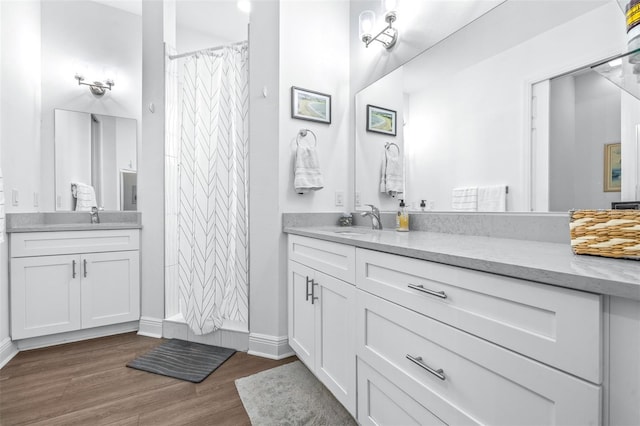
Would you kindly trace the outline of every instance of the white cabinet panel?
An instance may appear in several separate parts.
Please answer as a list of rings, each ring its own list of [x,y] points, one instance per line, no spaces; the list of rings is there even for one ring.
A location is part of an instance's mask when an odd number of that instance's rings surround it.
[[[460,418],[466,418],[480,424],[511,425],[538,425],[547,424],[580,425],[599,424],[601,417],[601,388],[597,386],[549,367],[434,320],[362,291],[357,291],[358,336],[357,355],[382,375],[393,379],[395,383],[446,423],[461,424]],[[451,410],[457,411],[452,418]]]
[[[78,256],[67,255],[30,258],[11,259],[11,336],[13,340],[80,329],[81,320],[80,311],[80,268]]]
[[[323,382],[351,413],[355,415],[356,396],[355,382],[356,370],[355,345],[355,312],[353,308],[355,297],[355,286],[346,283],[322,273],[317,272],[314,279],[318,285],[315,293],[318,298],[315,302],[316,308],[316,329],[315,333],[316,347],[315,372],[319,379]]]
[[[139,230],[104,230],[102,231],[42,232],[11,234],[11,278],[10,282],[11,302],[11,329],[12,339],[16,340],[138,320],[140,312]],[[126,251],[114,249],[126,247],[135,249]]]
[[[480,337],[598,384],[602,383],[602,296],[594,294],[550,286],[523,280],[362,249],[358,249],[356,263],[356,285],[362,289]]]
[[[288,319],[288,324],[289,344],[299,357],[312,370],[315,351],[315,309],[309,300],[311,282],[315,273],[312,269],[295,262],[289,261],[288,310],[289,314]]]
[[[355,283],[355,270],[354,266],[355,252],[355,247],[346,245],[299,236],[289,235],[288,258],[335,277],[350,283]]]
[[[139,318],[140,303],[139,296],[139,251],[125,251],[88,254],[82,256],[82,328],[99,326],[122,322],[133,321]]]
[[[77,254],[81,253],[132,250],[139,250],[139,231],[134,229],[118,230],[75,231],[61,232],[39,232],[11,233],[10,257],[16,257],[70,254]],[[90,216],[87,212],[87,221]]]

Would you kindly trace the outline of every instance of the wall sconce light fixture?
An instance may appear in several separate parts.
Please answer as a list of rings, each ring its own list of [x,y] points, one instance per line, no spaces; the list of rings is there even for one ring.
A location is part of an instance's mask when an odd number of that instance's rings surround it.
[[[103,81],[94,81],[91,83],[84,82],[85,78],[82,74],[75,74],[75,79],[78,81],[78,85],[85,85],[89,86],[91,93],[98,97],[103,96],[106,92],[107,89],[112,91],[112,88],[115,84],[112,79],[106,79]]]
[[[398,30],[391,25],[397,20],[396,5],[396,0],[381,0],[382,4],[382,9],[385,13],[384,20],[388,25],[374,36],[372,36],[372,29],[376,21],[375,12],[368,10],[363,11],[359,16],[359,37],[364,42],[367,48],[374,40],[380,42],[387,49],[391,49],[396,43],[398,36]]]

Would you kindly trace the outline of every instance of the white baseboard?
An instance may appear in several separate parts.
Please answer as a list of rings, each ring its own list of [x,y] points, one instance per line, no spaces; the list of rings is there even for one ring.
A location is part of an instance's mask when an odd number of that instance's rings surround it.
[[[139,323],[139,327],[138,334],[144,336],[158,338],[162,338],[163,320],[161,319],[149,317],[141,317]]]
[[[163,331],[162,336],[165,338],[173,338],[193,342],[234,349],[238,351],[247,352],[249,345],[249,334],[246,328],[230,322],[225,322],[222,328],[212,333],[204,335],[195,335],[190,329],[187,323],[180,317],[173,317],[163,321]]]
[[[14,342],[17,346],[18,350],[26,350],[57,345],[79,341],[135,331],[138,329],[138,321],[124,323],[98,327],[44,336],[35,337],[18,340]]]
[[[282,359],[291,356],[295,354],[288,344],[288,336],[274,336],[255,333],[249,333],[249,349],[248,354],[276,360]]]
[[[18,352],[16,345],[11,341],[10,337],[7,337],[0,342],[0,368],[4,367]]]

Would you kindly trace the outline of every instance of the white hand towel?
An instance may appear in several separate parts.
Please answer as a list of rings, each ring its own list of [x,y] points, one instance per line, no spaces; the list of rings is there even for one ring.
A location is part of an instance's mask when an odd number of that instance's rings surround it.
[[[3,180],[2,170],[0,168],[0,243],[4,242],[5,226],[5,209],[4,205],[5,201],[4,193]]]
[[[385,148],[385,149],[381,171],[380,192],[395,196],[398,194],[403,192],[403,171],[401,158],[397,149],[393,149]]]
[[[322,189],[323,187],[323,179],[319,164],[317,153],[315,147],[298,144],[296,152],[294,176],[294,187],[296,192],[301,194]]]
[[[76,191],[75,195],[76,199],[76,211],[91,211],[91,207],[97,207],[96,197],[94,189],[92,186],[82,183],[71,183],[76,186]]]
[[[478,211],[483,212],[506,212],[506,185],[494,185],[492,186],[482,186],[478,187]]]
[[[454,188],[452,191],[452,209],[456,211],[477,211],[478,189],[477,187],[462,187],[458,188]]]

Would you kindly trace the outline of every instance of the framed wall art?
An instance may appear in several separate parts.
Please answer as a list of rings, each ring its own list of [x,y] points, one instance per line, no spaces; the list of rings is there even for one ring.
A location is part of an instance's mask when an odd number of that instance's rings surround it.
[[[331,96],[329,95],[293,86],[291,88],[291,114],[292,118],[319,122],[329,124],[331,123]]]
[[[388,135],[396,136],[396,111],[391,110],[372,105],[367,105],[367,131],[380,133]]]

